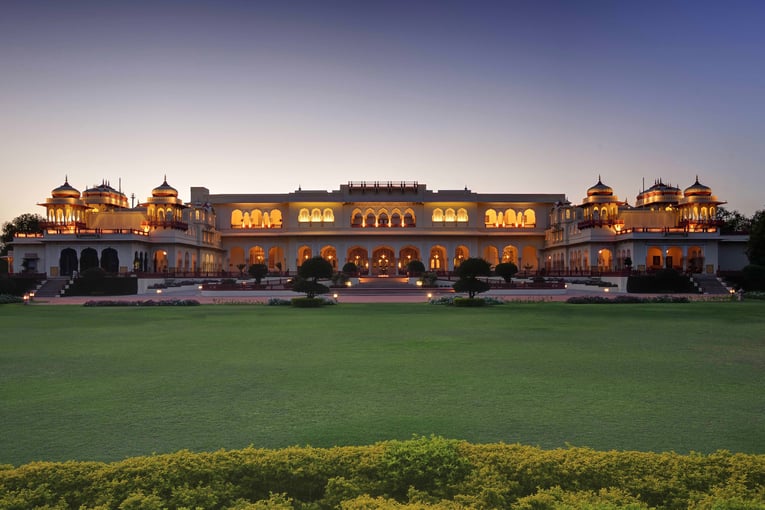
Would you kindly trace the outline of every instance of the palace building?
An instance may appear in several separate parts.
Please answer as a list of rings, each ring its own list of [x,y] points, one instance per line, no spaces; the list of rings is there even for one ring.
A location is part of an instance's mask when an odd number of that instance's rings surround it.
[[[659,181],[640,193],[632,207],[601,180],[587,190],[580,204],[573,204],[562,194],[475,193],[468,189],[430,191],[424,183],[404,181],[349,182],[332,191],[299,189],[285,194],[213,194],[205,187],[191,187],[189,201],[184,203],[166,178],[143,203],[129,204],[126,195],[105,182],[80,192],[65,179],[40,206],[46,208],[42,234],[19,235],[13,240],[13,271],[45,273],[50,277],[69,276],[95,265],[113,273],[215,276],[239,272],[250,264],[263,263],[273,272],[294,273],[303,260],[319,255],[338,269],[352,261],[364,275],[403,275],[410,260],[420,260],[433,272],[450,272],[468,257],[481,257],[493,264],[513,261],[522,273],[555,275],[602,274],[627,269],[649,271],[669,267],[688,272],[714,273],[721,270],[737,270],[746,265],[745,236],[723,235],[715,211],[723,202],[698,180],[683,190]]]

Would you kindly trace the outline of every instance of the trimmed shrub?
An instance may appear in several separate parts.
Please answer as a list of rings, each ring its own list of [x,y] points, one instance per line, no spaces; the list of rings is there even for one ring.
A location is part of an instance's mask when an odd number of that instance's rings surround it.
[[[21,303],[24,301],[21,297],[13,295],[7,294],[0,294],[0,304],[6,304]]]
[[[259,508],[401,508],[424,509],[432,508],[619,509],[765,509],[765,455],[735,453],[720,451],[709,454],[658,453],[627,451],[600,451],[573,447],[548,450],[516,444],[475,444],[433,436],[359,446],[325,448],[293,447],[277,450],[250,448],[203,453],[181,452],[132,458],[111,463],[91,462],[34,462],[18,467],[0,466],[0,508]]]
[[[654,275],[646,275],[632,276],[628,277],[627,287],[627,291],[631,293],[696,293],[698,292],[688,277],[672,269],[665,269],[657,271]]]
[[[325,300],[320,298],[304,297],[297,297],[291,299],[291,305],[298,308],[315,308],[323,306],[326,302]]]
[[[486,306],[486,302],[485,299],[479,298],[464,298],[456,297],[453,301],[453,305],[459,307],[479,307]]]

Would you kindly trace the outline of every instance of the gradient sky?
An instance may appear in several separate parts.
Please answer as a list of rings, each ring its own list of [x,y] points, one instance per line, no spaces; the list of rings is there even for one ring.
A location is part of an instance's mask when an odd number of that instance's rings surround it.
[[[644,182],[649,186],[658,178],[685,189],[697,176],[732,208],[749,215],[765,205],[765,1],[723,1],[369,1],[41,1],[0,1],[0,222],[26,212],[45,212],[38,206],[65,178],[80,191],[104,180],[143,201],[165,176],[187,201],[190,186],[206,186],[214,193],[290,192],[298,189],[334,189],[351,180],[417,180],[432,189],[471,189],[476,192],[563,193],[578,204],[599,176],[632,205]]]

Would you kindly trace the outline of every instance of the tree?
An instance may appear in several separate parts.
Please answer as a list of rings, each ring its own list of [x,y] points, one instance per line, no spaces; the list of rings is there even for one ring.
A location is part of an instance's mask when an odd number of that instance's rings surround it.
[[[41,224],[45,219],[38,214],[24,213],[10,221],[3,223],[2,234],[0,237],[0,255],[5,256],[10,250],[12,241],[17,233],[35,234],[42,232]],[[7,259],[2,259],[2,272],[7,273],[8,271]]]
[[[410,260],[406,267],[407,272],[413,275],[417,275],[425,272],[425,266],[422,261],[418,260]]]
[[[462,262],[455,272],[459,279],[454,283],[453,287],[456,292],[467,292],[471,300],[478,293],[484,292],[490,289],[489,283],[485,281],[476,279],[479,276],[489,276],[491,273],[491,267],[488,261],[481,258],[468,258]]]
[[[716,219],[724,222],[720,229],[725,233],[744,232],[748,232],[752,225],[752,219],[745,216],[736,210],[730,211],[723,207],[718,207],[716,213]]]
[[[747,255],[751,264],[765,266],[765,210],[760,210],[755,213],[751,221],[751,227],[749,233],[749,239],[747,247]]]
[[[256,283],[259,285],[261,281],[268,273],[268,267],[264,264],[261,263],[257,264],[253,264],[249,267],[248,272],[251,277],[255,279]]]
[[[358,268],[355,263],[351,262],[346,262],[343,266],[341,271],[347,275],[352,275],[357,274],[358,270]]]
[[[495,268],[495,274],[503,278],[505,282],[509,283],[514,275],[518,272],[518,267],[512,262],[506,262],[498,264]]]
[[[298,269],[298,277],[293,286],[294,291],[305,293],[307,298],[314,298],[316,294],[324,294],[329,292],[329,288],[317,281],[320,279],[328,279],[332,277],[333,272],[333,268],[331,264],[320,256],[316,256],[305,261]]]

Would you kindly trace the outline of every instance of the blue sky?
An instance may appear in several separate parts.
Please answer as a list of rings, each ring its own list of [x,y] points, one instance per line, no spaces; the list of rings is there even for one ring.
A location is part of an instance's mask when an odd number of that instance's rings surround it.
[[[0,162],[4,183],[0,203],[0,221],[43,209],[36,205],[67,177],[80,190],[105,180],[142,200],[166,177],[187,201],[190,186],[207,186],[212,193],[287,192],[297,189],[334,189],[350,180],[418,180],[433,189],[471,189],[477,192],[562,192],[577,204],[599,176],[632,204],[644,181],[648,187],[658,178],[685,189],[698,175],[729,207],[750,214],[765,207],[765,2],[585,1],[377,1],[155,1],[3,1],[0,22]]]

